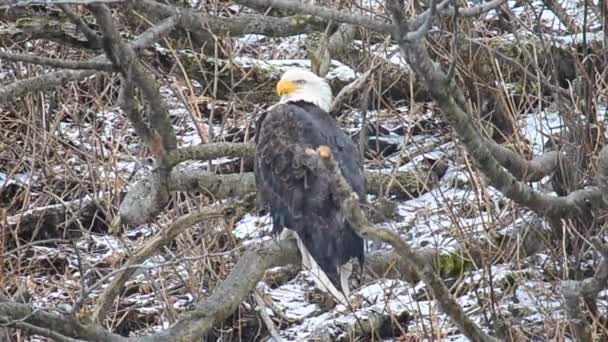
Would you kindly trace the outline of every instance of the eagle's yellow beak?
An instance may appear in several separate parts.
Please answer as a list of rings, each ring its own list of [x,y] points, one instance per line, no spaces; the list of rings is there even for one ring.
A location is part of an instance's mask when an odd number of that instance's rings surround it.
[[[298,86],[294,82],[286,80],[280,80],[276,85],[276,91],[279,96],[281,96],[292,93],[298,89]]]

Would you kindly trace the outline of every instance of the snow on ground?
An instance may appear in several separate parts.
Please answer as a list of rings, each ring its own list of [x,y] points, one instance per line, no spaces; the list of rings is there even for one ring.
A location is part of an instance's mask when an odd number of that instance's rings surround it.
[[[383,222],[381,226],[395,230],[413,247],[432,247],[444,252],[452,252],[467,239],[480,239],[497,232],[509,233],[534,218],[529,212],[515,208],[501,209],[508,201],[495,189],[488,187],[479,192],[474,185],[479,181],[465,164],[457,141],[441,132],[408,133],[419,119],[440,121],[431,111],[409,112],[409,108],[397,107],[397,120],[382,117],[386,111],[368,112],[368,120],[381,121],[389,133],[375,139],[398,146],[398,152],[388,157],[381,166],[373,165],[377,172],[392,173],[402,154],[415,156],[396,168],[400,171],[413,171],[423,159],[447,159],[447,171],[432,190],[412,199],[399,201],[397,211],[401,218],[397,221]],[[340,305],[330,310],[325,310],[311,300],[309,294],[315,290],[308,272],[302,271],[294,278],[275,288],[260,282],[258,290],[270,296],[283,315],[294,322],[280,327],[280,334],[285,341],[302,341],[329,332],[336,339],[345,338],[345,332],[354,327],[355,322],[379,315],[399,317],[408,314],[401,323],[407,336],[428,337],[428,331],[434,331],[436,340],[465,341],[420,284],[411,284],[399,280],[380,278],[353,289],[352,297],[359,304],[355,312]],[[525,258],[470,271],[460,279],[448,279],[457,289],[457,300],[473,319],[487,329],[485,318],[493,312],[524,326],[544,325],[547,320],[561,320],[564,316],[558,291],[551,282],[545,280],[544,270],[551,257],[541,253]],[[92,125],[65,120],[57,127],[64,139],[77,148],[97,156],[119,155],[112,172],[105,169],[94,170],[78,165],[71,165],[84,175],[95,172],[102,177],[139,175],[151,166],[140,158],[142,146],[122,112],[115,110],[99,113]],[[242,65],[265,65],[279,73],[291,67],[310,68],[310,61],[299,59],[305,55],[304,43],[306,35],[283,38],[269,38],[258,35],[248,35],[235,40],[235,48],[244,52],[234,60]],[[126,285],[130,292],[124,299],[130,310],[140,315],[159,316],[165,311],[163,299],[151,290],[157,278],[169,268],[175,278],[190,276],[186,263],[158,255],[144,261],[137,273]],[[44,307],[73,302],[72,294],[78,292],[80,276],[88,279],[88,274],[82,275],[71,245],[65,248],[31,247],[31,262],[47,268],[66,267],[69,275],[46,291],[32,292],[34,305]],[[82,255],[81,263],[111,268],[142,242],[158,232],[158,226],[150,224],[129,229],[121,238],[108,235],[90,234],[75,243]],[[171,86],[163,85],[161,93],[175,123],[180,146],[194,146],[204,141],[200,129],[204,121],[192,115]],[[547,136],[558,132],[564,127],[563,119],[557,113],[547,110],[524,116],[520,121],[520,133],[530,142],[534,156],[541,155]],[[538,15],[549,36],[564,45],[580,40],[583,36],[564,34],[565,28],[540,0],[532,2],[533,11],[515,1],[509,1],[509,6],[517,16],[532,24]],[[234,237],[245,246],[269,238],[271,227],[270,217],[250,213],[243,216],[232,231]],[[172,307],[178,312],[186,310],[198,300],[177,281],[169,281],[166,286],[173,299]],[[0,169],[0,186],[28,186],[37,180],[35,175],[24,173],[9,174],[7,170]],[[397,65],[408,68],[395,45],[375,44],[370,51]],[[352,69],[337,61],[333,61],[327,78],[350,82],[358,76]],[[582,23],[582,8],[580,0],[563,2],[568,12],[577,22]],[[50,281],[46,275],[35,274],[23,279],[34,289],[41,289]],[[601,40],[595,16],[590,13],[587,40]],[[360,115],[355,112],[349,114],[346,130],[354,133],[359,129]],[[361,6],[381,10],[383,3],[375,0],[360,0]],[[156,330],[168,327],[172,321],[163,315],[152,329]],[[183,163],[179,168],[207,169],[209,163]],[[113,145],[113,136],[130,136],[126,144]],[[600,294],[602,309],[608,306],[608,290]],[[96,298],[107,280],[90,292],[91,298]],[[388,248],[384,245],[369,243],[369,251]],[[225,158],[212,161],[214,167],[234,160]],[[491,20],[496,16],[494,10],[486,15],[486,20]],[[214,124],[210,129],[218,135],[221,128]],[[477,215],[482,205],[492,208]],[[492,284],[488,283],[488,269],[492,274]],[[491,296],[496,307],[488,308]],[[109,146],[117,147],[118,153],[109,150]],[[268,315],[277,316],[273,310],[268,309]],[[601,112],[605,115],[606,108],[604,103]]]

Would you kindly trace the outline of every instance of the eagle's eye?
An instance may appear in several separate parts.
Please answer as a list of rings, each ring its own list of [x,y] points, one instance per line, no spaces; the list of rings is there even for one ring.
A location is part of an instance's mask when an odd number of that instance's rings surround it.
[[[306,82],[305,81],[301,79],[293,81],[295,84],[302,85]]]

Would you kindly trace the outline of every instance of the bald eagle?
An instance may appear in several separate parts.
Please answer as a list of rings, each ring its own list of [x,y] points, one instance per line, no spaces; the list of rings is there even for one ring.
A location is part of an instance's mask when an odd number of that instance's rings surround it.
[[[317,286],[347,306],[349,293],[348,278],[352,272],[351,259],[363,263],[363,240],[356,234],[340,211],[339,206],[335,203],[332,191],[333,178],[326,169],[311,161],[309,153],[321,146],[329,147],[334,158],[345,178],[363,202],[365,198],[365,184],[362,162],[356,146],[349,136],[343,132],[328,112],[332,101],[332,92],[326,81],[313,73],[302,69],[292,69],[285,72],[275,87],[281,100],[260,116],[256,124],[255,180],[258,193],[257,201],[259,209],[270,213],[273,226],[272,233],[283,238],[295,238],[301,254],[304,268],[310,271]]]

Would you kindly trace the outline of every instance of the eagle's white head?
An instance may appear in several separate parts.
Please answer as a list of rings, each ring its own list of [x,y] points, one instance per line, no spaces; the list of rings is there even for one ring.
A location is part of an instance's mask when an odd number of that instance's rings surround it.
[[[332,104],[332,92],[330,87],[324,79],[307,70],[306,69],[288,69],[282,76],[281,80],[277,83],[276,88],[277,93],[280,97],[280,103],[292,102],[301,100],[315,104],[327,112],[329,112]]]

